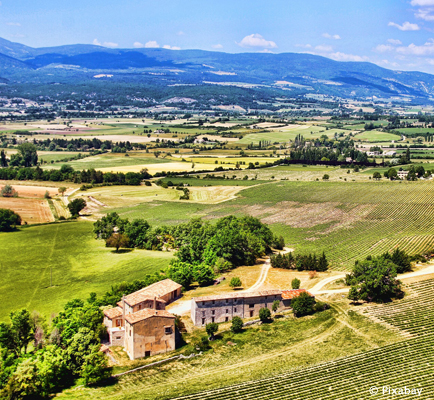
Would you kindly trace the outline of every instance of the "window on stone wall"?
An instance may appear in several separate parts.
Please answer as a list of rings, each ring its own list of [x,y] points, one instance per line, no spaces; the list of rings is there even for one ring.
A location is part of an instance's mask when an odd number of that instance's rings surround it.
[[[121,340],[121,337],[116,337],[116,340]]]
[[[212,310],[211,313],[213,315],[215,315],[215,310]]]
[[[165,334],[168,335],[172,334],[172,327],[165,327]]]
[[[226,299],[226,303],[230,302],[229,301],[229,299]]]
[[[234,310],[235,314],[237,312],[237,308],[235,306]]]
[[[226,309],[226,313],[229,313],[229,309]]]
[[[228,322],[229,318],[230,317],[225,317],[225,322]]]
[[[211,320],[213,324],[215,321],[215,317],[212,317]]]
[[[212,304],[215,304],[215,300],[212,300]]]
[[[254,308],[254,304],[249,304],[249,308]]]
[[[206,324],[205,323],[205,318],[202,318],[202,325]]]

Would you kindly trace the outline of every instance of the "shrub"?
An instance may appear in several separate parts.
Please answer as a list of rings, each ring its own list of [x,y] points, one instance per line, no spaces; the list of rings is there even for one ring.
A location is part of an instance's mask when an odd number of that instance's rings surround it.
[[[291,285],[292,289],[299,289],[300,287],[301,282],[298,278],[294,278],[291,282]]]
[[[302,292],[301,294],[293,299],[292,298],[291,304],[294,314],[296,317],[300,317],[306,315],[312,314],[314,310],[315,299],[305,292]]]
[[[231,331],[234,333],[238,333],[242,331],[243,329],[243,322],[241,318],[237,316],[234,316],[232,320]]]
[[[0,192],[1,197],[18,197],[18,192],[10,185],[5,185]]]
[[[259,317],[262,323],[264,323],[270,321],[271,317],[271,313],[269,309],[267,308],[261,308],[259,311]]]
[[[217,323],[214,322],[206,324],[206,331],[209,336],[210,336],[210,340],[214,340],[214,336],[217,331],[218,331],[218,327]]]
[[[329,175],[328,174],[324,174],[322,178],[324,180],[329,180]]]
[[[233,288],[240,287],[242,286],[242,283],[240,278],[238,277],[233,277],[230,282],[229,286]]]
[[[320,312],[326,310],[330,308],[329,304],[319,301],[315,303],[314,307],[314,311],[316,312]]]

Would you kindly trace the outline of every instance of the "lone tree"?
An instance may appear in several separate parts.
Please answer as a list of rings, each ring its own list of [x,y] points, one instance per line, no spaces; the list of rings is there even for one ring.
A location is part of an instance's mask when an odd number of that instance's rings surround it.
[[[271,313],[269,309],[267,308],[261,308],[259,311],[259,317],[262,323],[265,323],[270,321],[271,319]]]
[[[117,253],[119,250],[119,248],[123,248],[128,247],[129,242],[129,238],[125,235],[120,233],[114,233],[107,239],[106,240],[106,247],[115,247]]]
[[[291,285],[292,289],[299,289],[300,287],[301,282],[298,278],[294,278],[291,282]]]
[[[67,189],[66,187],[60,187],[59,186],[58,191],[61,196],[65,196],[64,195]]]
[[[243,322],[241,318],[237,316],[234,316],[232,320],[231,331],[234,333],[240,333],[243,329]]]
[[[217,323],[213,322],[211,323],[206,324],[206,331],[210,338],[210,340],[214,340],[214,336],[217,331],[218,331],[218,327]]]
[[[1,189],[0,194],[3,197],[18,197],[18,192],[10,185],[6,185]]]
[[[242,283],[240,278],[238,277],[233,277],[230,282],[229,286],[235,289],[235,288],[243,286],[242,285]]]
[[[377,171],[373,173],[373,179],[377,180],[381,180],[382,177],[381,174]]]
[[[403,292],[401,288],[401,282],[396,279],[397,275],[397,265],[390,259],[381,256],[373,259],[368,259],[356,263],[352,273],[347,275],[345,280],[347,285],[351,286],[351,300],[354,300],[357,295],[359,300],[370,302],[376,302],[380,303],[389,301],[393,298],[399,298],[403,296]]]
[[[292,299],[291,304],[294,314],[296,317],[300,317],[306,315],[312,314],[314,310],[315,299],[305,292],[301,292],[300,295]]]
[[[329,178],[330,178],[328,174],[324,174],[322,178],[324,180],[329,180]]]
[[[8,209],[0,209],[0,231],[9,231],[14,230],[16,226],[21,225],[21,219],[20,215],[19,215],[13,211]]]
[[[80,211],[86,207],[86,201],[82,198],[78,198],[76,199],[75,199],[68,204],[68,208],[74,218],[78,217],[80,212]]]

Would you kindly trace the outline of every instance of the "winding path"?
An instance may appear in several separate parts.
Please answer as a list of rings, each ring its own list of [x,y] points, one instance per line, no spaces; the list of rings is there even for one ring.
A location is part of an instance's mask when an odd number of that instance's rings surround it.
[[[341,275],[336,275],[332,277],[323,280],[316,284],[313,288],[309,289],[309,292],[315,295],[328,294],[333,294],[348,293],[350,288],[335,289],[325,290],[321,290],[323,287],[332,282],[339,279],[345,278],[345,274]],[[420,276],[434,274],[434,264],[430,264],[425,268],[418,271],[407,273],[402,274],[398,274],[397,279],[405,279]]]
[[[260,274],[256,282],[249,288],[245,290],[241,291],[237,291],[237,293],[250,292],[256,291],[260,290],[261,286],[264,284],[271,266],[270,257],[264,263],[261,269]],[[191,300],[181,300],[181,301],[174,302],[172,308],[170,304],[167,310],[174,314],[181,315],[188,313],[191,309]],[[284,251],[281,252],[281,254],[285,254],[294,250],[289,248],[284,248]]]

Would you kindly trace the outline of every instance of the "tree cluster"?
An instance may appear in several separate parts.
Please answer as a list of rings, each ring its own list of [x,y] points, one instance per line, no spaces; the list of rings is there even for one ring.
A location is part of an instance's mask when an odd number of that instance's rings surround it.
[[[76,299],[67,303],[58,316],[54,318],[50,327],[38,313],[31,314],[26,310],[15,311],[10,313],[10,323],[0,323],[0,397],[6,399],[29,399],[46,398],[59,391],[74,384],[78,378],[85,384],[93,384],[111,376],[111,370],[108,365],[106,356],[100,351],[101,343],[100,338],[105,332],[102,312],[97,305]]]
[[[348,298],[356,302],[360,300],[370,302],[387,302],[394,298],[400,298],[404,295],[401,287],[401,283],[397,278],[397,271],[400,267],[393,262],[390,255],[383,255],[375,258],[369,257],[362,261],[356,261],[355,266],[351,274],[347,274],[345,279],[346,285],[351,286]]]
[[[0,208],[0,232],[5,232],[10,231],[14,229],[21,224],[22,221],[20,215],[9,209],[6,209]]]
[[[328,267],[328,261],[324,252],[319,257],[315,254],[310,254],[305,255],[301,254],[295,255],[291,252],[285,254],[279,254],[271,256],[271,266],[275,268],[290,269],[295,269],[299,271],[316,271],[320,272],[327,271]]]
[[[192,282],[197,282],[201,285],[211,284],[215,278],[215,272],[221,272],[242,265],[253,265],[258,257],[265,254],[275,243],[279,243],[279,238],[274,237],[269,227],[252,217],[240,217],[230,216],[219,219],[213,224],[197,219],[193,219],[189,222],[173,226],[165,226],[152,228],[147,221],[140,219],[133,220],[123,219],[117,213],[110,213],[94,223],[94,232],[97,238],[107,240],[115,234],[125,235],[128,240],[128,247],[152,250],[175,249],[177,260],[173,261],[167,272],[168,276],[185,287],[189,287]]]

